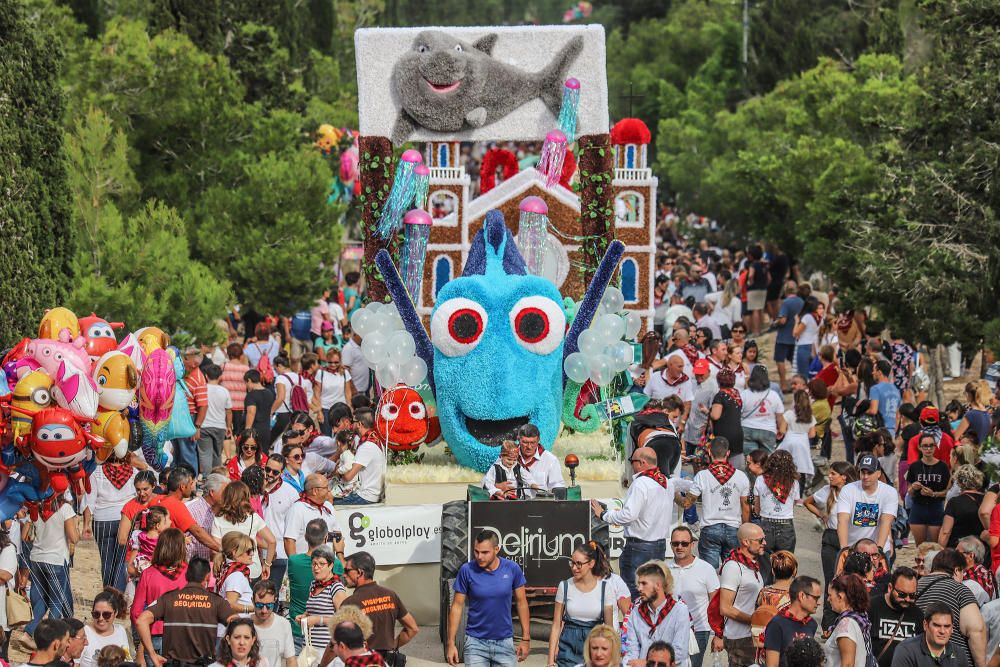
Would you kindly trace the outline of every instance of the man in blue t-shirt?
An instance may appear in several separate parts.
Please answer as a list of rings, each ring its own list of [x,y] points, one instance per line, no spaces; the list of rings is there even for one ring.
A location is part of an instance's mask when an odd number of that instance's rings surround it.
[[[802,309],[804,302],[797,294],[797,286],[795,281],[790,280],[785,284],[784,298],[775,322],[777,329],[774,357],[779,376],[779,381],[782,392],[786,391],[786,362],[792,362],[794,358],[796,342],[793,332],[796,317]]]
[[[901,402],[901,396],[899,390],[891,381],[891,365],[889,361],[882,359],[876,363],[873,373],[876,383],[869,391],[870,404],[868,414],[880,414],[884,425],[891,432],[895,432],[896,428],[897,412]]]
[[[530,615],[525,590],[526,580],[520,567],[514,562],[499,556],[499,538],[493,531],[482,531],[476,537],[474,543],[474,560],[466,563],[460,568],[454,583],[454,596],[449,617],[446,659],[451,666],[459,665],[460,658],[455,642],[458,627],[466,600],[469,606],[467,619],[464,658],[465,665],[511,667],[528,656],[530,641]],[[511,603],[516,598],[522,638],[515,651],[514,645]]]
[[[300,366],[300,361],[303,355],[312,350],[313,338],[310,331],[312,319],[311,311],[307,310],[303,310],[296,313],[291,319],[290,327],[291,365],[293,370],[298,371]]]

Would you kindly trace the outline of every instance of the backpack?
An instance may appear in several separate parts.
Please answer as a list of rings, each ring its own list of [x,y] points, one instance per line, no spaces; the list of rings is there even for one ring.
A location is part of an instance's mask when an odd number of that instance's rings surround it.
[[[258,370],[261,376],[261,382],[265,385],[269,385],[273,383],[275,378],[274,370],[269,357],[267,353],[262,351],[259,344],[255,344],[260,356],[255,369]]]
[[[290,393],[290,400],[285,403],[292,411],[301,412],[309,412],[309,404],[308,397],[304,388],[300,376],[298,384],[292,385]],[[286,373],[281,376],[287,379],[291,386],[291,379]]]

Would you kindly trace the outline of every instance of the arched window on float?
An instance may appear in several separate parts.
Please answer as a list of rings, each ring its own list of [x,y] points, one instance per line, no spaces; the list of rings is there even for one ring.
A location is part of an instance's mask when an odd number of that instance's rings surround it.
[[[449,154],[449,147],[447,143],[441,142],[438,147],[438,160],[437,164],[442,167],[446,167],[450,165]]]
[[[635,191],[628,190],[618,193],[615,198],[614,208],[615,214],[615,223],[616,227],[625,227],[640,228],[644,227],[645,201],[643,195]]]
[[[635,169],[637,165],[636,164],[636,144],[628,144],[625,148],[626,151],[625,156],[625,169]]]
[[[638,303],[638,269],[635,260],[631,258],[626,258],[622,261],[621,268],[621,289],[626,304],[633,304]]]
[[[446,256],[440,256],[435,260],[434,269],[434,294],[435,300],[440,290],[452,279],[452,263],[450,258]]]
[[[458,220],[458,216],[459,200],[456,194],[447,190],[437,190],[430,194],[428,207],[435,226],[457,226]]]

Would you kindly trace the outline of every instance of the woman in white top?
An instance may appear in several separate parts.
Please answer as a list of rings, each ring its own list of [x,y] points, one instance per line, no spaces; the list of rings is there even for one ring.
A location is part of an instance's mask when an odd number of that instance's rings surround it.
[[[235,531],[231,531],[223,536],[221,542],[222,549],[214,558],[214,569],[218,594],[225,598],[236,612],[243,615],[248,615],[253,612],[252,592],[249,573],[252,555],[255,550],[253,541],[245,534]],[[223,628],[220,624],[218,637],[222,635]]]
[[[219,645],[218,660],[210,665],[210,667],[270,667],[267,662],[260,654],[260,646],[255,628],[252,620],[248,618],[234,618],[226,627],[224,636]]]
[[[747,368],[743,361],[743,345],[740,343],[730,342],[727,346],[727,358],[724,367],[733,371],[736,379],[734,385],[737,390],[742,390],[746,388],[748,373]]]
[[[804,504],[807,509],[821,520],[824,527],[821,543],[821,559],[824,575],[824,588],[833,578],[840,549],[837,531],[838,515],[835,509],[838,496],[844,485],[858,480],[858,471],[853,465],[845,461],[838,461],[830,464],[829,483],[818,490],[812,495],[805,499]]]
[[[856,574],[841,574],[830,583],[828,599],[834,612],[838,614],[829,637],[823,646],[826,659],[826,667],[866,667],[868,658],[871,653],[870,624],[867,613],[870,601],[869,595],[863,579]]]
[[[228,484],[223,492],[222,501],[216,510],[212,528],[212,535],[217,538],[221,538],[234,531],[247,536],[256,547],[252,550],[249,566],[249,579],[269,578],[271,565],[276,549],[276,541],[273,533],[267,526],[263,518],[254,511],[250,501],[250,489],[243,481],[235,481]],[[264,557],[259,557],[258,552]]]
[[[789,452],[779,450],[768,456],[763,465],[762,474],[756,478],[754,485],[754,510],[761,518],[761,524],[766,540],[763,566],[765,583],[770,583],[770,573],[769,558],[771,553],[782,550],[786,550],[794,553],[796,544],[796,533],[793,521],[794,506],[800,495],[798,476],[792,456]]]
[[[815,421],[808,392],[800,389],[794,392],[791,409],[785,410],[784,419],[787,429],[778,449],[787,451],[791,453],[800,477],[801,488],[808,488],[815,469],[811,456],[810,441],[815,435]]]
[[[767,368],[762,365],[757,365],[750,374],[745,390],[740,392],[743,405],[741,417],[744,439],[743,450],[746,455],[759,447],[770,452],[775,450],[777,441],[785,430],[784,407],[781,397],[771,389]]]
[[[342,364],[339,350],[331,349],[327,354],[328,366],[317,370],[313,380],[313,408],[319,415],[320,427],[323,435],[331,436],[333,426],[330,421],[330,408],[337,403],[343,403],[350,406],[353,398],[354,389],[350,373]]]
[[[103,585],[125,590],[127,575],[125,563],[125,547],[118,544],[118,530],[123,508],[136,494],[134,483],[137,471],[130,463],[110,458],[105,464],[99,466],[90,476],[91,490],[85,497],[83,539],[94,538],[98,547]]]
[[[556,591],[555,607],[548,648],[548,666],[572,667],[583,662],[582,648],[592,628],[602,623],[611,626],[613,619],[614,594],[606,579],[610,571],[608,559],[598,544],[592,541],[580,546],[572,553],[569,562],[572,577],[560,583]]]
[[[720,324],[724,324],[731,329],[734,323],[742,321],[741,308],[741,302],[739,296],[739,285],[738,280],[730,280],[722,291],[709,293],[705,298],[706,302],[713,306],[712,315]]]
[[[796,373],[808,378],[809,366],[817,348],[820,324],[823,320],[825,308],[815,297],[808,297],[800,313],[796,318],[796,323],[793,329],[793,334],[796,339],[795,361],[796,365]]]
[[[127,607],[125,597],[118,591],[111,587],[107,587],[95,597],[91,613],[92,619],[91,623],[84,626],[84,630],[87,642],[80,659],[80,667],[97,667],[97,655],[103,647],[111,645],[120,647],[129,655],[129,642],[126,629],[122,624],[114,623],[115,619],[124,619],[127,614]]]

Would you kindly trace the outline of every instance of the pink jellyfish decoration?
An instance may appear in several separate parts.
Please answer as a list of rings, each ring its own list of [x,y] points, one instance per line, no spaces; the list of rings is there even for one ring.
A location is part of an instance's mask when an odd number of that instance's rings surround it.
[[[401,276],[413,302],[417,303],[419,299],[419,292],[422,281],[427,245],[432,225],[432,218],[427,212],[421,209],[412,209],[403,216],[404,242],[401,249],[400,270]]]
[[[399,230],[403,213],[411,206],[416,194],[416,188],[417,180],[415,172],[416,166],[422,162],[422,157],[419,151],[409,149],[403,153],[397,166],[392,186],[388,196],[385,201],[379,218],[376,224],[376,233],[379,238],[386,239]]]
[[[414,172],[416,180],[415,187],[414,203],[413,204],[414,208],[422,209],[426,209],[428,193],[429,193],[429,183],[430,169],[426,164],[420,163],[415,167]]]
[[[544,200],[536,196],[529,196],[522,200],[519,206],[520,213],[517,240],[517,244],[526,262],[529,273],[537,276],[542,275],[548,235],[547,231],[548,223],[548,206]]]
[[[571,144],[575,141],[578,111],[580,99],[580,82],[574,78],[568,78],[564,84],[563,95],[558,122],[559,128],[566,136],[567,140],[567,144]]]
[[[539,171],[545,176],[546,186],[550,188],[559,182],[568,145],[565,133],[555,128],[547,134],[544,142],[538,167]]]

